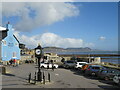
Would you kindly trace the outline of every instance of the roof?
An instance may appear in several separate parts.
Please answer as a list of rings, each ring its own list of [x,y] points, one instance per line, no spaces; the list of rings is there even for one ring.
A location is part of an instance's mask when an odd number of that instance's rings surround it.
[[[7,29],[5,27],[1,27],[0,25],[0,31],[5,31]]]
[[[15,35],[13,35],[15,39],[16,39],[18,43],[20,43],[18,39],[17,39]]]

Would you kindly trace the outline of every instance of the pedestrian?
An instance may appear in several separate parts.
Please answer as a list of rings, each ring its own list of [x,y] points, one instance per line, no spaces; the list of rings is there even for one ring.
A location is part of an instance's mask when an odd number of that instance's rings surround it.
[[[12,60],[9,61],[10,65],[12,65]]]
[[[13,66],[16,66],[16,59],[14,59],[13,62]]]
[[[49,63],[47,63],[47,69],[49,69]]]
[[[54,72],[54,64],[52,62],[52,69]]]

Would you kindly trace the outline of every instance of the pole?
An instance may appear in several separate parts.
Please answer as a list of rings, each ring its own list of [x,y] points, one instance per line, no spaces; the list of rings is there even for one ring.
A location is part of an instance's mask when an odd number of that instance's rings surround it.
[[[40,64],[40,58],[38,58],[38,81],[42,82],[40,81],[42,81],[41,70],[40,66],[41,62]]]
[[[43,71],[43,84],[45,84],[45,76]]]
[[[50,83],[50,73],[48,73],[48,79]]]

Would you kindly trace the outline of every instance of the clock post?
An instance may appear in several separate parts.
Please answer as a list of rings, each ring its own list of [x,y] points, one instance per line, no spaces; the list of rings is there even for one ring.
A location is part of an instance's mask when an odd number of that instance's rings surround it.
[[[35,48],[35,56],[38,60],[38,67],[37,80],[41,82],[42,80],[41,69],[41,65],[40,67],[41,64],[40,59],[41,61],[42,53],[42,48],[40,44]]]

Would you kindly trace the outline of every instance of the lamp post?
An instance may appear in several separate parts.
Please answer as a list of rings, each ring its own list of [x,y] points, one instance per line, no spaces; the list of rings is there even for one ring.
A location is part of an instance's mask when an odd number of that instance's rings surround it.
[[[40,66],[41,62],[40,62],[42,55],[42,48],[40,44],[38,44],[38,45],[35,49],[35,56],[38,60],[38,71],[37,76],[38,78],[37,79],[38,81],[42,81],[41,68]]]

